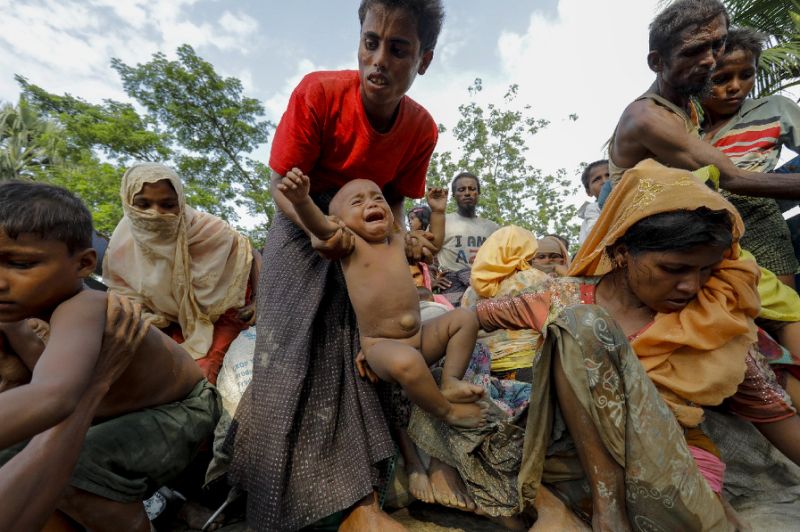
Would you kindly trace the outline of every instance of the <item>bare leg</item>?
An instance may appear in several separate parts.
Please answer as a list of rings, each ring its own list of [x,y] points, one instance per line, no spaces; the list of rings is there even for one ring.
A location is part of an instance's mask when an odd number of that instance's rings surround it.
[[[423,357],[417,349],[398,341],[386,339],[376,340],[371,339],[362,343],[365,356],[372,370],[383,380],[400,384],[412,402],[427,412],[451,425],[467,428],[473,428],[485,424],[487,405],[475,403],[463,404],[449,402],[440,391]]]
[[[120,503],[76,488],[68,487],[59,509],[88,529],[97,532],[118,532],[122,530],[134,532],[150,532],[151,527],[142,501],[127,503]]]
[[[786,324],[777,331],[776,338],[778,342],[793,354],[800,356],[800,322],[791,322]]]
[[[465,309],[456,309],[425,323],[422,328],[420,349],[428,365],[430,365],[445,355],[445,359],[440,388],[444,396],[451,402],[464,403],[475,402],[483,396],[484,392],[483,387],[462,381],[474,349],[479,327],[475,312]]]
[[[406,470],[408,477],[410,493],[417,499],[427,503],[434,503],[435,501],[433,490],[426,470],[419,456],[415,445],[408,435],[405,429],[397,429],[397,442],[404,460]]]
[[[786,384],[785,389],[787,393],[790,397],[794,406],[799,409],[800,405],[800,382],[795,377],[791,375],[786,375]]]
[[[788,274],[784,275],[776,275],[777,279],[779,280],[786,285],[794,289],[796,289],[795,282],[795,276],[792,274]]]
[[[435,500],[438,504],[466,511],[474,511],[476,507],[474,502],[468,494],[466,487],[456,469],[435,458],[431,458],[429,470],[429,476],[431,483]]]
[[[62,512],[55,511],[47,522],[41,532],[78,532],[78,528],[76,528]]]
[[[800,465],[800,416],[796,415],[780,421],[769,423],[754,423],[754,425],[775,447],[796,464]]]
[[[340,525],[339,532],[357,532],[374,531],[401,532],[406,529],[399,523],[392,519],[384,512],[378,506],[376,494],[373,492],[354,505]]]
[[[591,419],[577,398],[567,379],[558,353],[553,354],[553,374],[558,401],[567,427],[575,443],[578,455],[584,471],[588,478],[592,491],[593,510],[592,529],[596,531],[627,531],[631,530],[626,511],[624,475],[624,471],[608,453]]]
[[[727,518],[729,522],[733,527],[736,532],[751,532],[752,529],[748,523],[742,519],[730,504],[720,494],[719,498]]]
[[[566,532],[579,532],[590,530],[589,526],[575,515],[569,508],[544,485],[540,485],[535,498],[534,505],[538,515],[535,524],[530,528],[530,532],[546,532],[556,530]]]

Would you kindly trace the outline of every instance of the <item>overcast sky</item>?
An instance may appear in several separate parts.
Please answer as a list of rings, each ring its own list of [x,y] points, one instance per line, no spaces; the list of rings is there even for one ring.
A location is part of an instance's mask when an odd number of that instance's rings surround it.
[[[67,92],[93,102],[126,98],[117,75],[108,65],[115,56],[128,63],[145,62],[158,50],[173,58],[179,44],[189,43],[222,74],[241,78],[247,94],[264,102],[268,119],[278,122],[293,88],[304,74],[317,69],[355,68],[359,31],[357,14],[358,0],[161,0],[0,0],[0,100],[17,100],[19,90],[12,76],[20,74],[51,92]],[[467,88],[475,77],[483,78],[482,102],[498,101],[512,82],[519,85],[519,103],[531,105],[534,116],[550,120],[552,124],[529,141],[531,163],[549,173],[563,167],[574,176],[580,163],[604,157],[603,147],[625,106],[648,87],[654,77],[646,66],[647,26],[656,13],[657,0],[444,0],[447,16],[432,65],[425,76],[418,77],[409,94],[429,110],[436,121],[451,129],[458,117],[457,106],[468,99]],[[438,149],[454,149],[454,140],[444,134]],[[267,145],[256,156],[266,161]],[[577,122],[568,119],[573,112],[579,116]]]

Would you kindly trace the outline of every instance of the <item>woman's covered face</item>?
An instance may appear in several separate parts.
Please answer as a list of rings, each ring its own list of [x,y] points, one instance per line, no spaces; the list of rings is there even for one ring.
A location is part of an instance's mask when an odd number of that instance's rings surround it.
[[[143,211],[152,210],[161,215],[168,214],[180,214],[180,206],[178,196],[171,183],[166,178],[152,183],[145,183],[142,187],[141,191],[134,195],[132,205],[136,208]]]
[[[680,311],[693,300],[711,276],[713,270],[722,259],[726,248],[719,246],[697,246],[686,250],[661,252],[657,251],[644,252],[634,255],[618,250],[614,255],[625,264],[627,283],[634,295],[646,306],[659,313],[668,313]]]

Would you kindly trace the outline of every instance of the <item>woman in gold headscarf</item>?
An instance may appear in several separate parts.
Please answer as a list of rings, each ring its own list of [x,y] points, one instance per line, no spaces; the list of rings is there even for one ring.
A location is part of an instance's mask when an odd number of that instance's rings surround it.
[[[408,432],[424,450],[457,466],[479,508],[495,516],[530,510],[542,482],[554,487],[579,515],[591,516],[594,529],[726,530],[730,528],[719,494],[724,468],[715,447],[698,426],[703,416],[702,406],[718,405],[727,399],[731,409],[760,425],[762,432],[790,453],[793,445],[782,438],[797,431],[798,417],[757,350],[754,318],[758,313],[758,269],[753,261],[739,259],[738,243],[742,222],[732,205],[685,171],[670,169],[648,160],[631,169],[612,194],[592,232],[572,264],[569,278],[549,279],[539,290],[510,299],[479,302],[477,311],[482,330],[529,328],[542,333],[533,367],[532,394],[522,441],[502,420],[481,429],[481,438],[462,447],[455,432],[437,441],[424,417],[415,412]],[[485,481],[485,471],[494,471],[491,484]],[[510,467],[516,450],[518,463]]]
[[[254,289],[258,275],[258,257],[253,254],[250,242],[218,217],[195,210],[186,204],[181,180],[171,168],[158,163],[139,163],[128,169],[122,178],[121,193],[124,216],[113,233],[103,261],[103,280],[110,290],[140,303],[154,325],[167,331],[197,360],[207,378],[214,384],[227,349],[236,337],[254,318]]]
[[[501,228],[487,238],[477,253],[471,269],[470,287],[464,294],[461,305],[465,307],[473,307],[480,301],[489,299],[511,297],[539,289],[548,276],[531,265],[538,250],[537,240],[531,232],[523,228],[514,225]],[[537,331],[528,329],[516,330],[499,329],[491,332],[479,331],[478,342],[486,346],[491,355],[491,374],[501,378],[530,382],[535,346],[540,335]]]

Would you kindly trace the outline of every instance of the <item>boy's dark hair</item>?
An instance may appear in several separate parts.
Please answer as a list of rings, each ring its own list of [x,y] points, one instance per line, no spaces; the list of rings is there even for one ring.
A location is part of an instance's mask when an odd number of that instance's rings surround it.
[[[707,23],[721,14],[725,15],[726,28],[729,24],[729,17],[724,5],[717,0],[678,0],[659,13],[649,26],[649,50],[658,52],[662,57],[667,58],[679,42],[681,32],[687,28]]]
[[[727,55],[737,50],[741,50],[751,53],[757,66],[764,44],[768,37],[767,35],[752,28],[744,27],[737,27],[729,29],[724,53]]]
[[[455,193],[458,181],[463,178],[470,178],[475,180],[477,184],[477,190],[479,194],[481,189],[480,181],[477,176],[470,172],[465,172],[460,173],[456,175],[452,182],[451,187],[451,191],[453,194]]]
[[[586,166],[581,176],[581,180],[584,187],[587,193],[589,192],[589,174],[595,167],[603,165],[608,165],[609,162],[608,159],[601,159],[593,162]]]
[[[417,32],[421,45],[421,53],[434,49],[443,25],[444,15],[444,10],[441,0],[362,0],[358,10],[359,21],[362,26],[369,9],[376,5],[381,5],[389,9],[403,9],[410,13],[416,22]]]
[[[93,230],[91,214],[81,200],[65,189],[47,184],[12,180],[0,182],[0,228],[12,239],[16,239],[22,234],[34,234],[43,239],[59,241],[66,244],[69,254],[92,247],[92,234]]]
[[[693,210],[678,210],[652,215],[636,222],[611,247],[621,244],[625,245],[630,253],[635,256],[643,252],[683,251],[698,246],[714,246],[729,247],[733,241],[732,232],[733,222],[728,211],[716,211],[703,207]]]

